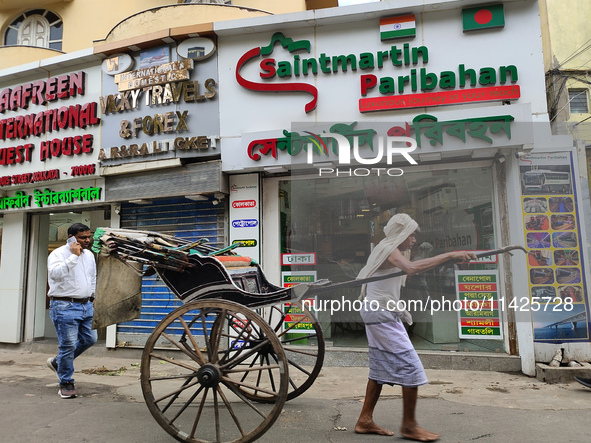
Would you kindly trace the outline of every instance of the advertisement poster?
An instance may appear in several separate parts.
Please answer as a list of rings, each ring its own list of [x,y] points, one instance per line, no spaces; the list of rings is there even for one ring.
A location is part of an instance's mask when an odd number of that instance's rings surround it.
[[[530,299],[528,305],[520,302],[521,309],[526,308],[531,309],[535,341],[589,341],[589,312],[585,287],[584,263],[582,262],[580,228],[575,185],[573,178],[572,158],[570,153],[528,155],[520,160],[520,171],[522,198],[522,206],[527,256],[527,265]]]
[[[459,325],[459,337],[473,339],[499,339],[503,337],[502,321],[501,316],[503,300],[499,295],[499,279],[497,271],[486,271],[455,271],[456,289],[457,298],[461,304],[461,309],[457,309]]]
[[[260,191],[258,174],[244,174],[230,176],[229,215],[229,234],[230,244],[241,243],[241,246],[234,249],[237,254],[249,257],[257,262],[260,262],[260,206],[259,202],[260,196]]]
[[[283,330],[289,330],[289,333],[298,334],[307,333],[314,330],[314,325],[307,318],[302,321],[302,318],[307,317],[298,304],[285,303],[283,306],[283,311],[286,315],[283,324]],[[316,280],[316,271],[285,271],[281,273],[282,287],[291,287],[301,283],[314,283]],[[314,300],[313,300],[306,306],[314,306]],[[313,309],[310,308],[313,314],[315,313]]]

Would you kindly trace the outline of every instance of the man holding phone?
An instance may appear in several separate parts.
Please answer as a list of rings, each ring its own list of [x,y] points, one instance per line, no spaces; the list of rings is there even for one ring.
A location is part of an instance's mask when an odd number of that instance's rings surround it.
[[[67,244],[56,249],[48,256],[48,274],[50,305],[50,317],[55,327],[59,346],[57,357],[46,360],[49,368],[56,372],[60,381],[59,395],[63,398],[72,398],[76,397],[73,375],[74,371],[73,360],[97,342],[97,332],[91,328],[92,323],[94,294],[96,286],[96,264],[94,256],[90,249],[92,242],[92,236],[89,227],[81,223],[75,223],[68,228],[68,237]]]

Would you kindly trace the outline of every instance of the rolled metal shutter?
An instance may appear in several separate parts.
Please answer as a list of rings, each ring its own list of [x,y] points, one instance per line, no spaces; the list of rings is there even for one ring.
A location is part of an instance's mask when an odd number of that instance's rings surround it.
[[[214,205],[211,201],[193,201],[182,198],[160,200],[149,205],[139,205],[126,203],[121,205],[121,228],[154,231],[190,240],[201,238],[207,238],[210,244],[222,247],[225,243],[225,216],[223,204]],[[157,324],[171,311],[182,304],[160,279],[156,275],[143,278],[142,287],[142,300],[141,317],[133,321],[118,324],[117,331],[117,346],[136,346],[143,347],[148,337],[153,331]]]

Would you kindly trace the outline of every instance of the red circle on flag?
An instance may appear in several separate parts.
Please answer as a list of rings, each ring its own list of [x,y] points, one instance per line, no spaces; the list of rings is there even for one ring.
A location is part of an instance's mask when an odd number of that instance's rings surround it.
[[[492,14],[490,10],[486,9],[481,9],[475,13],[474,19],[478,24],[483,25],[489,23],[492,19]]]

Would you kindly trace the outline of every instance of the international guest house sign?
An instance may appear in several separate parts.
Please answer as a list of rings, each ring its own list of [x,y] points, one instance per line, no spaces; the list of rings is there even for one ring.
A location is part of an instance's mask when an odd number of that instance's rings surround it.
[[[14,210],[76,204],[102,200],[102,189],[93,178],[98,172],[96,167],[95,136],[100,123],[98,103],[85,97],[88,93],[88,87],[94,83],[88,77],[93,75],[92,68],[44,78],[0,89],[0,210]]]

